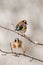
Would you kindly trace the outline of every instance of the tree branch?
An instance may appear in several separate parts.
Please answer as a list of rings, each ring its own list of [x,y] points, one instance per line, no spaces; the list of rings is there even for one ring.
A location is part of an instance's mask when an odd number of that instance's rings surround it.
[[[27,37],[26,35],[19,34],[21,33],[14,31],[16,30],[12,30],[8,28],[1,26],[0,27],[1,28],[2,28],[13,32],[23,37],[32,43],[35,44],[43,46],[43,44],[39,43],[36,43],[29,38],[31,37]]]
[[[26,57],[33,59],[31,60],[36,60],[42,62],[43,62],[43,60],[38,59],[28,55],[20,53],[12,52],[7,52],[0,49],[0,52],[7,54],[5,55],[10,54],[15,54],[13,55],[17,54],[16,55],[18,54],[19,56],[22,55]]]

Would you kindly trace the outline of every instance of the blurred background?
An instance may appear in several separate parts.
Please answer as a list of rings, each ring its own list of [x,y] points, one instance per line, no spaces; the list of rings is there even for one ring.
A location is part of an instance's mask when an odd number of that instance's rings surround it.
[[[30,37],[33,41],[43,43],[43,0],[0,0],[0,25],[14,30],[14,29],[16,25],[19,21],[24,19],[27,20],[28,24],[28,29],[26,33],[26,35]],[[22,41],[25,46],[25,47],[29,45],[29,48],[27,50],[26,54],[27,54],[40,59],[43,60],[43,46],[35,46],[30,43],[32,42],[30,42],[24,38],[20,36],[19,36],[13,32],[0,28],[0,48],[3,50],[7,51],[11,51],[10,48],[10,42],[12,42],[15,38],[20,37],[18,38],[22,39]],[[0,53],[0,65],[15,65],[13,64],[18,65],[42,65],[42,63],[38,61],[34,60],[32,62],[28,61],[31,59],[23,56],[18,57],[20,58],[11,55],[3,56],[1,55],[1,51]],[[11,25],[14,24],[14,27]]]

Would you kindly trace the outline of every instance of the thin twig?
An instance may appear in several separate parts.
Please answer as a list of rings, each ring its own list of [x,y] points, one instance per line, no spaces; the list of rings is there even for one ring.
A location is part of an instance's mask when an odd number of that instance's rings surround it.
[[[24,56],[32,59],[35,60],[42,62],[43,62],[43,60],[38,59],[28,55],[20,53],[13,52],[13,53],[11,52],[7,52],[0,49],[0,52],[7,54],[5,55],[10,54],[15,54],[13,55],[18,54],[19,56],[22,55]]]
[[[13,50],[11,46],[12,46],[11,43],[10,41],[10,47],[13,54]]]
[[[17,32],[14,30],[6,28],[7,27],[0,26],[0,28],[1,28],[14,32],[23,37],[32,43],[35,44],[43,46],[43,44],[41,43],[35,43],[32,39],[31,41],[30,37],[28,37],[25,35],[23,35],[18,32]]]

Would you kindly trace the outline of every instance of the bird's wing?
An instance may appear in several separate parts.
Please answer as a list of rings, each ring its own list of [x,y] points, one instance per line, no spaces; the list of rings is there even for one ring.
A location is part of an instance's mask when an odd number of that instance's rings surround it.
[[[22,30],[23,26],[21,25],[17,25],[16,28],[17,31]]]
[[[22,48],[22,42],[23,41],[19,40],[19,44],[18,47],[21,48]]]

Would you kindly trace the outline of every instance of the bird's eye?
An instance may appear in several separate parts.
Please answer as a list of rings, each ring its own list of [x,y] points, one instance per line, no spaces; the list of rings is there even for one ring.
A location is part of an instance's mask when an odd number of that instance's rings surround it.
[[[19,41],[18,37],[16,40],[15,38],[15,42],[19,42]]]
[[[22,21],[25,22],[25,20]]]
[[[15,41],[16,43],[16,38]]]
[[[22,21],[26,24],[28,23],[24,20]]]

